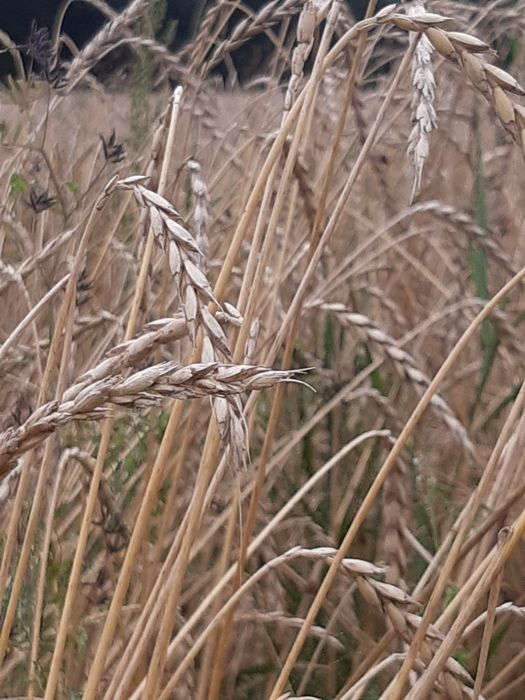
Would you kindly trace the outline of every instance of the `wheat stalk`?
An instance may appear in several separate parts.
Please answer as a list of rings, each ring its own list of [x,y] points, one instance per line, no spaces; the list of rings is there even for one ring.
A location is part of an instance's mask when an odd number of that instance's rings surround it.
[[[431,200],[426,202],[418,203],[406,210],[402,214],[402,218],[410,217],[418,213],[428,213],[445,220],[462,230],[468,237],[472,241],[481,247],[491,257],[510,275],[514,275],[516,270],[509,257],[497,242],[495,234],[491,231],[484,230],[474,222],[471,216],[465,212],[457,209],[456,207],[446,204],[440,201]]]

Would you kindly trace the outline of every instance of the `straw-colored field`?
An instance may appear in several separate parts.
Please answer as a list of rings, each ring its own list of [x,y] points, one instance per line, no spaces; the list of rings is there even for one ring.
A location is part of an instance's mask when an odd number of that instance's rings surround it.
[[[59,71],[44,36],[35,54],[41,77],[26,76],[0,92],[0,555],[0,697],[126,700],[294,698],[350,699],[523,698],[525,683],[525,470],[524,307],[525,255],[525,85],[523,44],[525,2],[405,2],[355,23],[339,0],[274,2],[236,27],[227,28],[234,1],[213,3],[192,43],[171,55],[147,35],[147,2],[136,0]],[[264,76],[241,88],[237,83],[230,52],[263,31],[275,42]],[[125,41],[136,52],[132,64],[110,87],[97,83],[88,72],[106,52]],[[222,88],[212,70],[222,60],[230,82]]]

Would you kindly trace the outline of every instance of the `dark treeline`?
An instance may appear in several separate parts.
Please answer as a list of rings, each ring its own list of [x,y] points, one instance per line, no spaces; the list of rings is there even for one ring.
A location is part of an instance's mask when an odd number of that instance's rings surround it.
[[[6,33],[16,44],[21,45],[26,42],[33,22],[39,27],[53,27],[57,13],[64,0],[0,0],[0,30]],[[212,2],[208,0],[164,0],[165,26],[172,25],[171,48],[178,48],[191,38],[204,11]],[[70,37],[77,46],[82,47],[100,28],[105,20],[100,12],[86,2],[73,1],[67,9],[61,29]],[[361,18],[366,10],[367,0],[346,0],[357,19]],[[12,70],[11,58],[4,52],[0,57],[0,73],[4,76]],[[256,12],[269,0],[244,0],[244,4]],[[107,4],[117,11],[121,10],[127,6],[129,0],[107,0]],[[384,0],[378,3],[379,7],[388,3]]]

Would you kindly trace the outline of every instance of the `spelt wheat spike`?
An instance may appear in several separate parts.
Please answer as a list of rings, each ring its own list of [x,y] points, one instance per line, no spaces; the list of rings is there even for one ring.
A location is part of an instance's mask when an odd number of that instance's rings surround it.
[[[419,390],[428,386],[430,381],[422,371],[418,369],[415,361],[410,354],[398,346],[393,338],[379,328],[368,318],[364,315],[350,312],[340,303],[319,303],[318,307],[331,313],[335,313],[339,321],[344,325],[358,327],[372,343],[381,348],[393,363],[403,377],[409,380]],[[475,449],[464,427],[449,406],[439,395],[434,395],[431,404],[447,425],[468,454],[475,455]]]
[[[146,10],[150,0],[133,0],[129,6],[112,21],[106,24],[102,28],[78,54],[71,63],[65,77],[67,84],[67,90],[71,91],[87,72],[105,55],[112,50],[118,36],[142,15]]]
[[[297,376],[297,372],[288,372],[247,365],[222,365],[215,363],[201,363],[182,367],[173,362],[164,362],[139,371],[126,378],[116,375],[109,376],[77,389],[73,387],[63,395],[71,398],[60,403],[52,401],[39,408],[19,427],[9,429],[0,434],[0,476],[4,476],[12,470],[12,465],[21,454],[39,444],[60,427],[74,420],[98,420],[107,415],[111,406],[140,407],[153,405],[167,398],[187,399],[214,396],[228,398],[247,391],[269,388],[283,381],[291,381]],[[233,410],[236,416],[235,425],[227,427],[229,431],[237,434],[236,424],[240,421],[238,404],[234,404]]]
[[[204,71],[208,72],[220,62],[225,54],[233,51],[241,46],[250,38],[264,31],[276,23],[299,11],[304,4],[304,0],[275,0],[263,6],[259,12],[253,19],[248,17],[237,24],[230,36],[217,46],[205,65]]]
[[[421,188],[422,175],[424,166],[429,154],[429,136],[431,132],[437,125],[437,118],[434,106],[435,96],[435,82],[432,63],[433,46],[427,37],[423,34],[417,43],[412,64],[412,85],[413,89],[412,104],[412,121],[414,125],[409,138],[408,153],[411,157],[414,173],[411,202],[415,199]],[[418,1],[409,4],[407,11],[408,16],[420,14],[425,11],[424,5]]]

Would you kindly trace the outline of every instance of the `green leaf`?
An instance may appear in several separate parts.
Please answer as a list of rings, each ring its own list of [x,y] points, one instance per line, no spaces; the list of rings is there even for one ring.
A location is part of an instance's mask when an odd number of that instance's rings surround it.
[[[470,418],[472,419],[480,403],[483,392],[490,376],[499,343],[498,333],[493,323],[487,319],[482,323],[480,335],[483,357],[480,378],[476,388],[474,401],[470,410]],[[488,220],[486,196],[486,184],[483,167],[482,150],[482,143],[478,117],[476,114],[475,132],[476,140],[475,163],[474,210],[476,223],[485,232],[488,228]],[[482,299],[488,299],[490,296],[488,288],[487,260],[486,252],[478,246],[472,245],[469,254],[470,273],[476,295]]]
[[[65,183],[66,187],[70,190],[69,191],[75,194],[79,192],[79,186],[74,181],[70,180]]]
[[[9,185],[9,191],[11,196],[16,197],[26,192],[28,188],[28,184],[26,180],[18,173],[15,172],[11,174]]]

